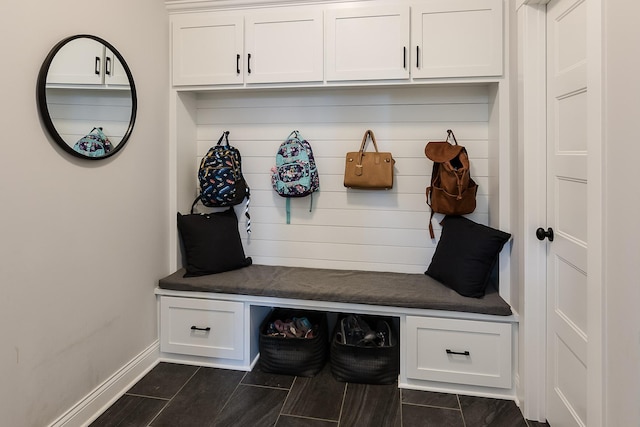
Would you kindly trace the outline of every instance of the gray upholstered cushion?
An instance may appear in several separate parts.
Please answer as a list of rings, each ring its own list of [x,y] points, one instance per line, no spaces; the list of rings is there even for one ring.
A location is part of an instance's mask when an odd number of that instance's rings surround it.
[[[466,312],[507,316],[512,314],[510,307],[494,290],[488,290],[485,296],[481,298],[464,297],[430,277],[423,274],[413,274],[292,267],[254,265],[237,270],[205,276],[184,278],[185,271],[182,269],[160,280],[158,285],[162,289],[221,293],[322,301],[389,306]]]

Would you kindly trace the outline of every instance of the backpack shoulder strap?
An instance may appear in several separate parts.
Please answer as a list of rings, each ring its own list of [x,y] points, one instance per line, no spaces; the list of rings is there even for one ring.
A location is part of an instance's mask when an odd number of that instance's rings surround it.
[[[434,161],[433,164],[431,179],[431,183],[429,187],[427,187],[426,192],[426,202],[429,206],[431,211],[429,223],[429,231],[431,239],[435,238],[432,222],[434,215],[435,211],[431,207],[431,200],[433,188],[436,182],[437,177],[439,172],[440,165]]]

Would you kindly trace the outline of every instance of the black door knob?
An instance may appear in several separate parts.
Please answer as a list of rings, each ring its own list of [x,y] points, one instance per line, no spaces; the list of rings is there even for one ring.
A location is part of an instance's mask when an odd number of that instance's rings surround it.
[[[539,240],[543,241],[546,237],[551,243],[554,239],[554,233],[552,228],[548,228],[546,231],[541,227],[536,230],[536,236]]]

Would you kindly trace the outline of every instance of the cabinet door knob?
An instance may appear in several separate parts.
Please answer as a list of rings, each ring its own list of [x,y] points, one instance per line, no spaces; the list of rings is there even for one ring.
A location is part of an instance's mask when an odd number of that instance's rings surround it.
[[[248,56],[247,71],[250,75],[251,71],[251,67],[250,63],[251,59],[251,55],[249,52]]]
[[[106,57],[105,62],[105,74],[107,75],[111,75],[111,59],[110,57]]]
[[[403,68],[406,69],[407,51],[406,45],[404,48],[403,46]]]
[[[194,325],[195,326],[191,326],[191,330],[196,331],[203,331],[208,332],[212,329],[210,327],[200,328]]]
[[[419,68],[419,46],[416,46],[416,68]]]
[[[554,234],[553,229],[549,227],[546,231],[541,227],[536,230],[536,235],[537,239],[543,241],[546,237],[551,243],[554,239]]]
[[[239,62],[240,62],[241,55],[239,54],[237,54],[237,60],[236,64],[237,68],[237,74],[240,74]]]
[[[95,73],[96,75],[100,75],[100,57],[96,56],[95,59]]]

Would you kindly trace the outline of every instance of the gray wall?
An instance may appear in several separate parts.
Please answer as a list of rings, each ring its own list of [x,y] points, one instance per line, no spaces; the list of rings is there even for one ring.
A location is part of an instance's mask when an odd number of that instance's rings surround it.
[[[0,129],[2,150],[0,156],[0,351],[0,424],[13,427],[48,425],[151,344],[157,339],[156,306],[153,290],[158,278],[167,273],[168,259],[167,123],[168,119],[168,19],[162,0],[113,0],[107,3],[95,0],[60,0],[53,2],[4,2],[0,16],[0,55]],[[137,85],[139,105],[137,122],[130,143],[115,157],[98,163],[72,158],[52,143],[39,121],[35,93],[37,74],[46,54],[61,38],[80,33],[91,33],[109,41],[123,54],[133,73]]]

